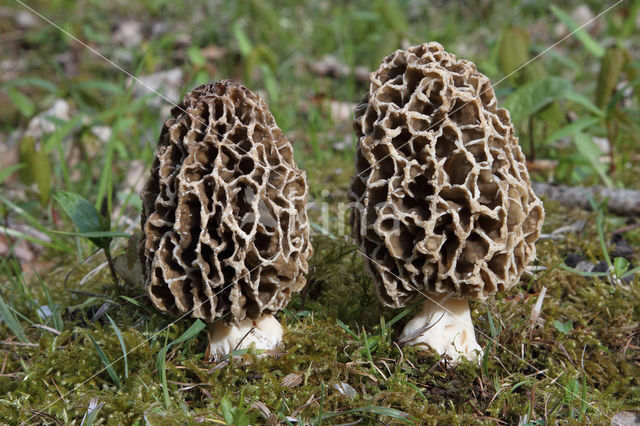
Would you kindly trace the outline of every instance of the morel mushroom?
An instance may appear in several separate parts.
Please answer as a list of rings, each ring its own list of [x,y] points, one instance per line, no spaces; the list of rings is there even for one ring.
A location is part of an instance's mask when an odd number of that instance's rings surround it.
[[[525,267],[535,256],[535,242],[539,236],[544,216],[543,206],[532,190],[526,165],[507,111],[499,107],[490,82],[470,61],[458,60],[438,43],[427,43],[394,53],[385,58],[379,69],[371,74],[369,91],[355,110],[354,125],[358,140],[354,176],[351,182],[350,199],[355,205],[351,218],[353,234],[376,285],[377,293],[384,305],[402,308],[419,296],[426,296],[422,311],[406,325],[399,340],[410,344],[428,346],[455,362],[461,355],[473,360],[479,352],[467,299],[484,299],[517,283]]]
[[[181,104],[172,110],[172,116],[164,123],[150,177],[141,194],[143,205],[139,251],[147,292],[153,304],[159,309],[176,315],[188,313],[207,322],[222,318],[210,326],[208,357],[217,359],[235,349],[246,348],[253,344],[259,349],[274,349],[282,339],[282,327],[272,315],[287,304],[293,293],[302,290],[312,249],[309,240],[309,225],[305,210],[308,191],[305,172],[298,169],[294,162],[292,146],[278,127],[266,104],[246,87],[228,81],[203,85],[186,94]]]

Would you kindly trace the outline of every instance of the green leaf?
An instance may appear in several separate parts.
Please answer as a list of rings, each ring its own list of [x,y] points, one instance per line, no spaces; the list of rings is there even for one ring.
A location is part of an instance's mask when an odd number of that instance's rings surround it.
[[[407,380],[399,380],[399,382],[404,384],[415,390],[425,401],[427,401],[427,397],[424,394],[420,389],[419,387]]]
[[[619,81],[626,63],[628,53],[623,49],[614,46],[607,49],[603,57],[602,57],[596,93],[596,103],[599,108],[604,108],[609,102],[614,92]]]
[[[409,27],[409,23],[404,13],[404,9],[394,2],[386,0],[379,0],[376,4],[376,9],[386,26],[398,34],[405,34],[405,33]]]
[[[393,318],[386,324],[386,329],[389,330],[391,329],[391,326],[409,314],[419,305],[423,303],[423,300],[418,300],[411,305],[405,308],[398,314]]]
[[[74,129],[78,128],[81,124],[82,119],[84,116],[79,114],[73,117],[67,121],[59,120],[54,120],[51,116],[49,119],[56,122],[56,130],[48,136],[45,136],[45,140],[44,144],[46,152],[50,152],[55,147],[63,148],[61,147],[63,139],[71,134]]]
[[[564,94],[564,98],[577,104],[583,107],[595,115],[599,117],[604,118],[606,114],[605,111],[597,107],[590,99],[583,95],[577,92],[573,91],[569,91]]]
[[[348,334],[357,340],[360,340],[360,338],[356,333],[351,330],[349,326],[344,323],[339,319],[336,319],[337,324]]]
[[[573,329],[573,321],[571,320],[566,321],[568,322],[563,323],[559,320],[555,320],[553,323],[554,327],[559,331],[565,335],[570,333]]]
[[[88,335],[96,350],[100,359],[112,381],[116,384],[118,388],[121,388],[122,384],[118,376],[113,367],[113,363],[111,363],[106,355],[102,349],[99,345],[95,340],[92,335],[88,333]]]
[[[86,238],[92,238],[111,237],[109,238],[118,237],[129,237],[132,235],[127,233],[114,231],[105,231],[83,232],[79,232],[59,231],[53,230],[49,232],[57,234],[64,235],[81,237]]]
[[[177,345],[196,337],[206,326],[205,323],[198,319],[179,337],[170,343],[164,346],[158,353],[156,361],[157,370],[160,373],[161,381],[163,385],[163,394],[166,408],[168,408],[170,402],[169,400],[168,389],[166,379],[166,355],[168,351],[173,345]]]
[[[187,50],[187,55],[194,66],[199,67],[203,67],[206,63],[206,59],[202,53],[202,52],[199,47],[195,46],[190,46]]]
[[[608,103],[605,108],[605,114],[608,121],[619,120],[622,122],[628,121],[628,117],[627,119],[621,117],[627,117],[627,111],[623,112],[617,113],[618,111],[616,107],[621,101],[624,98],[628,88],[636,88],[640,86],[640,77],[636,77],[633,81],[628,82],[618,87],[614,94],[610,99]]]
[[[600,122],[602,118],[596,117],[588,117],[584,118],[581,118],[561,128],[550,135],[547,138],[544,142],[544,144],[548,144],[556,141],[563,138],[571,136],[580,131],[582,131]]]
[[[584,28],[580,28],[580,25],[574,21],[572,17],[561,9],[554,5],[550,5],[551,12],[563,23],[567,26],[575,38],[579,40],[588,51],[596,57],[601,58],[605,53],[605,49],[586,32]]]
[[[170,344],[164,346],[159,352],[157,356],[157,369],[160,375],[160,379],[162,387],[165,408],[169,408],[170,404],[170,400],[169,396],[167,379],[166,374],[166,354],[171,345]],[[166,340],[167,335],[165,335],[165,344]]]
[[[31,100],[30,98],[12,87],[7,90],[7,95],[19,111],[23,115],[28,118],[33,116],[35,112],[36,108],[35,104]]]
[[[253,15],[253,19],[260,20],[263,25],[270,30],[278,27],[278,13],[276,12],[277,8],[274,8],[270,1],[256,0],[250,0],[251,10]]]
[[[154,309],[147,305],[127,296],[121,295],[120,298],[147,312],[151,314],[155,314],[158,312],[154,310]]]
[[[43,79],[35,77],[25,77],[23,78],[17,78],[9,81],[1,85],[0,88],[25,87],[37,87],[44,90],[48,91],[52,93],[57,93],[58,89],[55,84]]]
[[[183,334],[172,342],[171,342],[169,346],[176,345],[180,344],[188,340],[195,338],[200,332],[206,328],[206,324],[198,318]]]
[[[0,170],[0,184],[1,184],[12,174],[19,170],[23,169],[25,166],[25,164],[21,163],[17,164],[16,164],[6,167],[2,170]]]
[[[77,90],[81,90],[92,94],[98,91],[101,91],[105,93],[118,95],[122,95],[125,90],[123,85],[104,80],[89,80],[80,82],[74,84],[73,88]]]
[[[234,409],[231,402],[226,395],[222,397],[220,404],[220,409],[223,416],[227,425],[231,425],[234,424]]]
[[[61,332],[62,332],[64,328],[64,324],[60,310],[60,305],[54,303],[46,284],[39,274],[36,272],[37,277],[43,289],[50,310],[53,321],[54,328]]]
[[[270,68],[266,64],[261,64],[259,67],[262,73],[265,88],[269,97],[269,102],[276,103],[278,100],[278,96],[280,92],[277,81]]]
[[[17,339],[24,343],[30,343],[29,339],[28,339],[20,322],[9,305],[5,301],[0,294],[0,316],[5,324],[11,331],[15,335]]]
[[[0,226],[0,233],[5,234],[9,236],[18,238],[23,239],[32,243],[59,250],[70,252],[70,250],[66,246],[34,237],[29,234],[9,228],[4,226]]]
[[[411,424],[418,424],[419,419],[416,418],[402,411],[390,407],[376,406],[366,406],[353,409],[337,412],[324,413],[320,416],[320,420],[326,420],[334,417],[351,414],[351,415],[367,413],[387,416],[402,423]]]
[[[627,66],[625,67],[625,71],[627,76],[627,80],[635,82],[630,86],[632,86],[637,100],[637,103],[640,104],[640,82],[637,82],[640,74],[640,59],[632,62],[629,57],[627,60]],[[640,1],[637,2],[640,4]]]
[[[557,77],[549,77],[541,80],[533,81],[524,85],[519,88],[509,96],[503,106],[510,111],[511,118],[514,123],[518,123],[541,110],[541,109],[555,100],[563,97],[567,92],[571,90],[571,85],[567,80]]]
[[[31,137],[24,137],[20,143],[20,162],[25,165],[20,174],[20,178],[23,183],[27,184],[35,183],[38,189],[38,194],[40,202],[44,205],[48,202],[50,196],[51,186],[51,164],[47,153],[43,146]]]
[[[600,157],[603,153],[599,147],[590,136],[582,132],[578,132],[575,134],[574,141],[575,145],[579,153],[585,158],[607,187],[611,188],[613,187],[613,183],[607,174],[607,166],[600,161]]]
[[[105,232],[109,231],[108,221],[103,217],[91,203],[78,194],[64,191],[60,191],[53,196],[65,211],[75,225],[81,233]],[[111,238],[109,237],[89,237],[90,241],[100,248],[108,248]]]
[[[373,359],[372,359],[370,342],[368,341],[368,337],[366,332],[363,328],[363,335],[362,333],[363,339],[363,348],[360,352],[361,356],[366,356],[368,360],[372,363],[373,363]]]
[[[605,272],[589,272],[574,268],[563,263],[558,265],[559,269],[563,269],[579,275],[581,276],[590,277],[603,277],[607,275],[609,275]]]
[[[128,378],[128,363],[126,346],[122,335],[120,330],[115,323],[111,317],[107,314],[105,314],[107,318],[111,324],[118,338],[121,348],[123,354],[124,366],[124,372],[125,378]]]
[[[252,44],[244,31],[238,23],[234,23],[232,30],[233,33],[240,52],[243,57],[248,57],[253,49]]]
[[[531,381],[529,380],[524,380],[517,383],[514,386],[513,385],[509,391],[509,393],[513,393],[515,390],[521,386],[526,385],[531,383]]]
[[[512,85],[516,86],[523,82],[523,75],[518,68],[525,64],[529,58],[529,37],[527,33],[524,29],[516,27],[511,27],[504,30],[501,35],[498,50],[498,61],[502,72],[509,80]]]
[[[92,426],[97,419],[99,413],[105,403],[104,402],[97,404],[97,397],[94,397],[90,402],[87,410],[84,415],[82,420],[80,426]]]
[[[64,242],[51,233],[49,229],[42,225],[39,220],[34,217],[22,208],[5,197],[0,194],[0,203],[5,205],[19,216],[29,223],[30,226],[47,234],[51,237],[51,241],[49,242],[42,240],[35,239],[27,234],[22,233],[12,230],[2,232],[14,232],[14,235],[19,234],[22,239],[24,234],[27,240],[63,251],[68,252],[72,252],[72,248]]]
[[[622,31],[618,36],[621,39],[628,39],[636,28],[637,17],[640,10],[640,1],[636,0],[632,1],[626,13],[626,16]]]
[[[628,260],[622,257],[618,257],[614,258],[613,263],[614,273],[617,278],[622,278],[627,270],[628,270],[630,264]]]

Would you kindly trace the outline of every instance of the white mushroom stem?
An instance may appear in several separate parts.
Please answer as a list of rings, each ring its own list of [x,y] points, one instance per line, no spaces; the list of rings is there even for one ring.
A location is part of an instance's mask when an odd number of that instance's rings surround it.
[[[268,350],[273,350],[282,342],[283,332],[281,324],[270,314],[265,314],[256,320],[246,319],[241,321],[236,324],[227,324],[223,321],[218,321],[212,324],[208,327],[209,339],[209,348],[208,352],[210,360],[218,361],[228,354],[235,350],[247,349],[251,347],[255,349]]]
[[[450,359],[451,363],[455,363],[462,357],[471,360],[477,360],[482,351],[475,338],[475,333],[470,313],[468,299],[464,298],[460,299],[452,297],[431,296],[425,299],[421,312],[406,325],[400,337],[400,342],[405,344],[427,346]]]

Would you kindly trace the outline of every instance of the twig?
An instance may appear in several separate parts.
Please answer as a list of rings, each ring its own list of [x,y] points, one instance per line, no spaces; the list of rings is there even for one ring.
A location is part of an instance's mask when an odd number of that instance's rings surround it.
[[[53,377],[51,377],[51,379],[53,383],[56,388],[61,400],[66,403],[65,399]]]
[[[103,248],[109,267],[112,277],[113,281],[115,285],[118,285],[118,279],[116,271],[114,265],[109,246],[107,244],[107,246]]]
[[[640,191],[635,190],[607,188],[599,186],[589,187],[574,187],[563,185],[538,182],[532,182],[532,187],[537,195],[546,197],[568,207],[577,207],[587,210],[591,210],[590,198],[595,199],[596,203],[608,198],[607,208],[610,212],[621,215],[640,216]]]
[[[9,341],[3,340],[5,341],[0,341],[0,344],[7,345],[18,346],[37,347],[39,346],[39,344],[31,343],[15,342]]]

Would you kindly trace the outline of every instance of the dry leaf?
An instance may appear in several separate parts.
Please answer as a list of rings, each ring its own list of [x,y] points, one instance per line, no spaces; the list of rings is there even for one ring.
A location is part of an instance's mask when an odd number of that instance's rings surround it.
[[[292,388],[297,386],[302,383],[302,374],[294,373],[290,373],[282,379],[281,384],[283,386]]]

